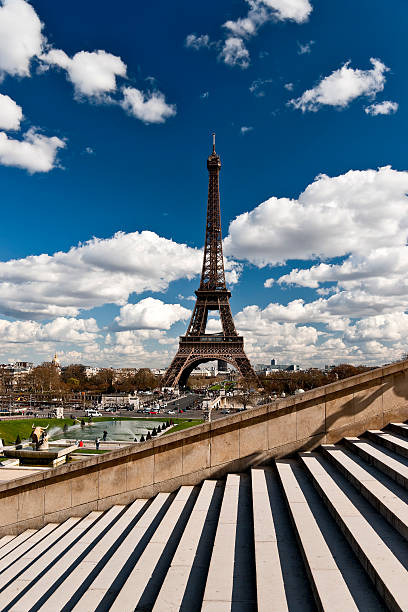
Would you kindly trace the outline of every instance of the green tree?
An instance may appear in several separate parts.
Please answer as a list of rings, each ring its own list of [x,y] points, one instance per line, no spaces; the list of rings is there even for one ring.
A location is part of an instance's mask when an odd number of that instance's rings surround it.
[[[86,367],[81,364],[72,364],[62,369],[61,377],[62,381],[66,383],[69,388],[73,390],[78,391],[86,390],[87,381],[88,381],[86,374],[85,375]]]
[[[25,376],[24,381],[29,391],[44,393],[52,391],[61,391],[65,389],[65,385],[60,376],[57,369],[53,365],[44,364],[33,368],[32,371]]]
[[[133,379],[135,389],[143,391],[155,389],[160,384],[160,380],[152,373],[150,369],[146,368],[140,368],[136,374]]]

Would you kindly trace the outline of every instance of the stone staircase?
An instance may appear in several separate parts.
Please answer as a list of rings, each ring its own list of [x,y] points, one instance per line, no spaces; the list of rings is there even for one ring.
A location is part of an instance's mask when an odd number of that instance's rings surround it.
[[[115,506],[104,512],[92,512],[84,518],[73,517],[60,524],[51,523],[39,530],[28,530],[17,536],[6,536],[0,539],[0,611],[115,611],[194,612],[200,610],[207,612],[291,611],[302,612],[319,609],[334,612],[393,610],[408,610],[408,425],[393,424],[383,431],[368,431],[362,438],[346,438],[341,444],[321,446],[318,452],[301,453],[295,458],[278,460],[274,467],[252,469],[251,474],[229,474],[226,481],[206,480],[198,487],[182,486],[177,493],[160,493],[151,500],[137,500],[128,506]]]

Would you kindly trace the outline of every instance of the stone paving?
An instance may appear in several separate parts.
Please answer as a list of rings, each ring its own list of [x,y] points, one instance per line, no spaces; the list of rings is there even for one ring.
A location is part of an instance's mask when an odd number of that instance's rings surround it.
[[[7,535],[0,539],[0,609],[22,612],[69,610],[84,612],[108,610],[124,612],[138,610],[164,612],[283,611],[305,612],[309,610],[352,611],[408,610],[408,426],[395,422],[385,430],[371,430],[359,438],[347,438],[338,444],[327,444],[312,452],[303,452],[242,474],[229,474],[225,480],[206,480],[199,486],[183,486],[175,493],[160,493],[151,499],[138,499],[128,506],[116,505],[105,512],[93,511],[83,518],[71,517],[61,524],[49,523],[40,530],[30,529],[14,537]]]

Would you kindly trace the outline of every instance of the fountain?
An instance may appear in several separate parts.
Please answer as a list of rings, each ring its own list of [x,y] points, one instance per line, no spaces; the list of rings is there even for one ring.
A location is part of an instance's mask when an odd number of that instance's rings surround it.
[[[19,459],[19,465],[38,465],[55,466],[66,462],[67,456],[76,449],[76,445],[60,447],[49,442],[47,430],[48,426],[46,428],[32,424],[31,442],[25,442],[13,448],[4,448],[3,453],[5,457],[14,458]]]
[[[32,428],[31,438],[32,442],[32,449],[38,451],[41,446],[43,451],[49,448],[47,429],[48,429],[49,425],[44,428],[40,426],[35,426],[33,423]]]

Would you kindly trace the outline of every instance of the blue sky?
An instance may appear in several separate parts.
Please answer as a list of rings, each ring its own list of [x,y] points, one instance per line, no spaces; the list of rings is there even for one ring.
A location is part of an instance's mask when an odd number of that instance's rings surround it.
[[[408,330],[406,264],[408,174],[406,170],[405,132],[408,86],[405,74],[407,5],[402,0],[389,2],[338,0],[230,0],[223,2],[169,2],[94,1],[0,0],[0,169],[2,216],[0,231],[0,361],[28,358],[40,363],[57,350],[63,363],[79,362],[107,366],[167,366],[177,347],[177,338],[186,328],[200,274],[207,190],[206,158],[210,151],[210,132],[217,132],[217,151],[222,158],[221,193],[223,229],[232,295],[231,306],[251,360],[258,364],[274,358],[307,366],[344,362],[380,364],[399,358],[406,350],[404,339]]]

